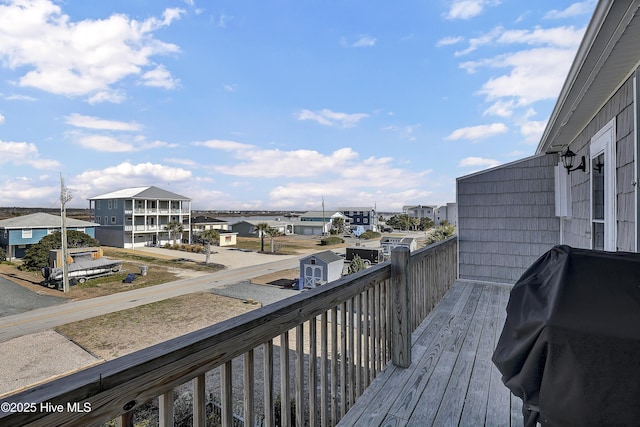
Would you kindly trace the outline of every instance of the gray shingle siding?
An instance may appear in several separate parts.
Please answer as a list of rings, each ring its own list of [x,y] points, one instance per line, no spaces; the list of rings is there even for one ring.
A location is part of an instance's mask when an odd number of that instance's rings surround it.
[[[617,223],[617,251],[635,251],[636,239],[635,231],[636,214],[635,189],[632,183],[634,176],[634,154],[635,148],[633,94],[633,81],[630,77],[610,99],[579,135],[570,145],[570,149],[580,156],[585,155],[588,160],[591,138],[611,120],[616,118],[616,201]],[[572,190],[572,217],[564,220],[564,243],[574,247],[591,248],[590,231],[591,227],[590,220],[590,174],[578,173],[571,173]]]
[[[559,219],[553,216],[555,208],[553,167],[557,164],[557,155],[544,155],[529,158],[480,173],[459,178],[457,184],[459,234],[460,278],[505,283],[514,283],[528,267],[542,254],[559,242]]]

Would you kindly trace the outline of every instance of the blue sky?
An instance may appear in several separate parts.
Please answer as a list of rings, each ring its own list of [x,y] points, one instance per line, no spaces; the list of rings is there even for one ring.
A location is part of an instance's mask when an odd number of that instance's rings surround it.
[[[154,185],[192,198],[193,209],[312,210],[342,206],[375,206],[381,211],[400,211],[403,205],[454,202],[455,178],[533,154],[594,8],[596,1],[535,0],[404,0],[400,2],[369,0],[216,0],[112,0],[0,0],[0,206],[59,207],[60,175],[73,194],[69,207],[87,207],[90,197],[127,187]]]

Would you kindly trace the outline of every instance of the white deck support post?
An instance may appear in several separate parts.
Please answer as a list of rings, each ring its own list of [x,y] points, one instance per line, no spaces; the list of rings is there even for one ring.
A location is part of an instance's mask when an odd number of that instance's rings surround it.
[[[412,293],[409,266],[410,268],[410,250],[406,247],[397,247],[391,251],[391,296],[393,305],[391,315],[392,338],[391,347],[392,351],[391,358],[392,363],[399,367],[406,368],[410,366],[411,362],[411,341],[412,335],[411,324],[412,314],[411,295]]]

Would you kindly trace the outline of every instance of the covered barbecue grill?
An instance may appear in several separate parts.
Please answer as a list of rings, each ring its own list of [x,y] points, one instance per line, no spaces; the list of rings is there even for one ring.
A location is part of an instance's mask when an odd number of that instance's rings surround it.
[[[517,396],[522,398],[525,425],[574,426],[640,425],[640,253],[605,252],[571,248],[563,245],[554,247],[540,258],[527,270],[513,287],[508,304],[506,322],[493,356],[493,361],[501,373],[504,384]]]

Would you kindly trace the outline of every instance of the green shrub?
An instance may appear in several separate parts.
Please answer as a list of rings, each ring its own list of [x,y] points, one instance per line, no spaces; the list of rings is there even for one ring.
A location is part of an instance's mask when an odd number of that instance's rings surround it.
[[[7,256],[5,250],[2,248],[0,248],[0,263],[4,262],[5,261]]]
[[[368,230],[367,231],[360,235],[360,238],[365,240],[378,238],[382,236],[381,235],[379,232]]]
[[[336,236],[331,236],[321,240],[321,245],[326,246],[335,245],[339,244],[344,243],[344,239],[341,238]]]

